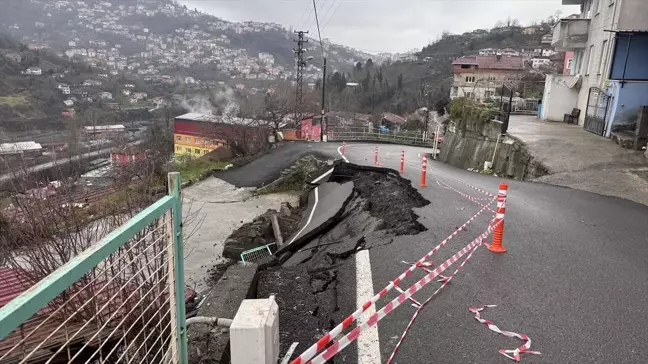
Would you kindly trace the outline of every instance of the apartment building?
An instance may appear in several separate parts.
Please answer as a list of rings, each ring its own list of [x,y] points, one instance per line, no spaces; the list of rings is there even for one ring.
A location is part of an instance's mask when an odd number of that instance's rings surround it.
[[[548,76],[545,89],[543,113],[542,119],[555,121],[562,120],[564,115],[572,112],[574,108],[580,109],[579,125],[594,133],[609,137],[612,132],[625,129],[630,130],[637,122],[639,106],[648,105],[648,1],[642,0],[562,0],[563,5],[580,5],[581,12],[560,20],[555,26],[552,39],[552,46],[558,51],[575,52],[569,68],[569,74],[560,76],[552,75]]]
[[[494,96],[497,88],[502,86],[503,82],[509,79],[518,77],[524,70],[524,63],[522,57],[504,57],[500,55],[493,56],[470,56],[458,58],[453,61],[453,83],[450,96],[453,99],[459,97],[466,97],[481,101]]]

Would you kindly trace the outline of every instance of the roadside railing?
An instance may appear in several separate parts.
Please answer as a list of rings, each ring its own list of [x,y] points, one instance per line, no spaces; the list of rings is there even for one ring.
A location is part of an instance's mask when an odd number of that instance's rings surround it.
[[[536,115],[538,111],[539,99],[519,99],[513,101],[511,107],[511,114],[534,115]]]
[[[406,145],[427,146],[432,146],[434,143],[434,138],[427,134],[421,132],[395,131],[383,132],[379,129],[375,128],[361,127],[346,127],[332,126],[327,128],[327,141],[372,141],[376,142],[400,144]]]
[[[178,173],[170,173],[169,178],[169,194],[139,213],[135,217],[31,287],[23,287],[25,291],[0,309],[0,363],[82,362],[139,363],[187,363],[187,349],[183,255],[181,219],[180,177]],[[23,272],[13,272],[13,279],[20,281]]]

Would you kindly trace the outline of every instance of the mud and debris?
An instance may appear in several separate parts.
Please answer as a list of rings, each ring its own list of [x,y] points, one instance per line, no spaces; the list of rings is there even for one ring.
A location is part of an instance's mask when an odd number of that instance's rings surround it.
[[[296,232],[301,220],[305,208],[297,206],[293,207],[290,203],[282,203],[279,212],[271,208],[261,215],[255,218],[252,222],[246,223],[236,230],[226,239],[223,250],[223,257],[234,261],[238,261],[242,252],[275,242],[275,239],[271,223],[271,216],[276,214],[278,219],[281,232],[284,237],[289,236]]]
[[[344,183],[352,181],[354,185],[352,194],[336,216],[336,220],[316,237],[304,245],[292,249],[292,256],[280,267],[275,267],[260,272],[258,295],[265,298],[274,293],[279,304],[281,321],[280,330],[282,355],[293,342],[300,342],[297,352],[304,350],[343,319],[342,313],[354,310],[354,300],[340,298],[353,296],[356,292],[340,292],[341,287],[355,287],[355,263],[353,258],[358,251],[392,243],[395,235],[415,235],[426,230],[412,209],[429,205],[429,201],[422,197],[409,181],[390,169],[338,163],[329,178],[329,182]],[[328,197],[320,195],[320,200]]]
[[[390,169],[366,167],[347,163],[342,163],[336,166],[329,180],[331,182],[343,183],[349,181],[354,181],[354,191],[357,195],[357,199],[362,200],[364,210],[374,217],[383,220],[376,230],[386,230],[395,235],[414,235],[427,229],[418,222],[418,217],[411,209],[428,205],[431,202],[426,199],[412,186],[410,181],[400,176],[398,172]]]

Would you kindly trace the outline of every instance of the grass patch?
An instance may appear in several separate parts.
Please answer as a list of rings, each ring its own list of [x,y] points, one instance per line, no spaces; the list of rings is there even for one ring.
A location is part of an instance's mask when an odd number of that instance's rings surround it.
[[[291,168],[291,169],[276,181],[266,186],[253,191],[253,195],[263,195],[288,192],[301,192],[308,186],[308,182],[315,178],[316,174],[321,171],[324,162],[317,161],[319,160],[312,156],[307,156],[298,160]]]
[[[13,107],[27,104],[28,102],[27,97],[24,95],[11,95],[7,96],[0,96],[0,104],[10,106],[8,107]]]
[[[204,159],[186,159],[181,161],[177,161],[174,163],[173,170],[180,172],[180,177],[182,182],[193,182],[201,180],[207,177],[213,170],[221,170],[230,163],[227,161],[211,161]]]

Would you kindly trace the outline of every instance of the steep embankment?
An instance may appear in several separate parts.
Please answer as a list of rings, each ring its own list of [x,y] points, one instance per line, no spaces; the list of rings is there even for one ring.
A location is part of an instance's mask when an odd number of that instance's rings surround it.
[[[439,156],[441,161],[463,169],[473,169],[479,171],[485,171],[499,176],[521,180],[533,179],[547,174],[548,170],[543,164],[535,160],[523,143],[507,135],[499,136],[501,129],[501,124],[490,120],[484,124],[470,124],[463,128],[458,128],[456,123],[451,120],[444,135],[444,142],[441,148]],[[488,171],[485,162],[490,162],[492,165]]]

